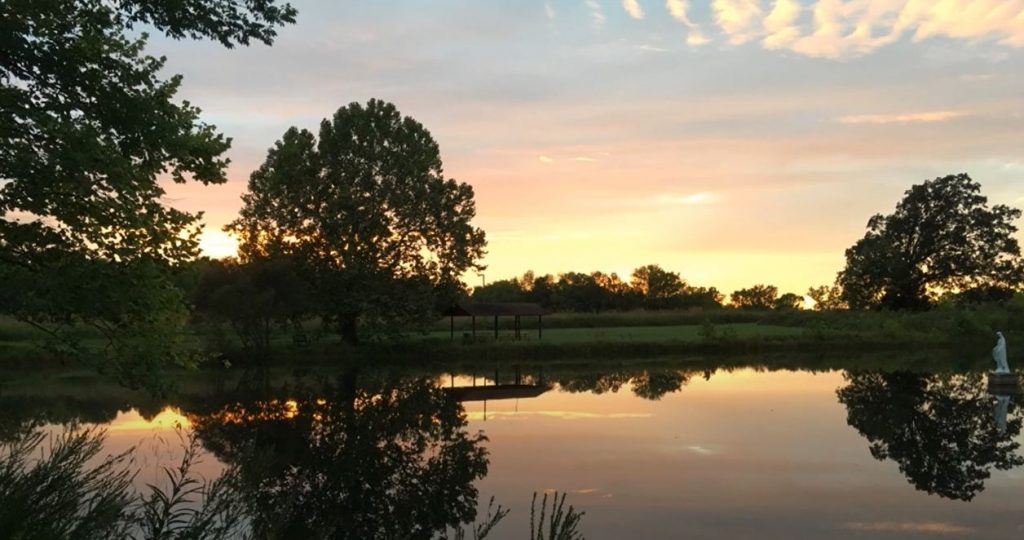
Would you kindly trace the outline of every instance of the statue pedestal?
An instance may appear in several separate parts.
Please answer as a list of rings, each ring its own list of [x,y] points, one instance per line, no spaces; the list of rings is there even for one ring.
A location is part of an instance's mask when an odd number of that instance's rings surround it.
[[[1012,373],[1003,374],[997,373],[988,373],[988,392],[992,394],[1007,395],[1016,395],[1021,393],[1020,377],[1016,374]]]

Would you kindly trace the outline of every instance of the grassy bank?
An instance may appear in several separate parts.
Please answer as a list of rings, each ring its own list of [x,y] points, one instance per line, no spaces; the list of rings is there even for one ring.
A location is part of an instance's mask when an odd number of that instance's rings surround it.
[[[992,308],[969,310],[939,309],[922,313],[777,311],[726,310],[555,314],[544,319],[543,338],[538,338],[536,320],[524,320],[521,340],[514,340],[511,317],[499,320],[498,339],[494,339],[493,321],[477,321],[477,339],[471,339],[470,319],[457,319],[452,341],[447,319],[439,321],[424,332],[409,331],[368,341],[357,348],[345,346],[336,335],[323,331],[315,320],[305,324],[310,343],[296,344],[289,332],[279,330],[265,356],[271,362],[285,365],[358,358],[394,361],[435,362],[472,360],[553,361],[564,359],[639,358],[680,355],[723,355],[777,353],[851,353],[918,350],[941,351],[973,351],[983,355],[992,344],[995,330],[1006,332],[1012,357],[1018,358],[1017,337],[1024,340],[1024,314],[1009,310]],[[7,368],[35,368],[42,364],[59,365],[60,359],[43,345],[47,336],[28,325],[0,317],[0,363]],[[197,325],[190,328],[191,337],[212,357],[226,358],[234,365],[252,365],[253,354],[243,350],[224,325],[218,329]],[[86,346],[101,346],[103,341],[84,327],[78,336]]]

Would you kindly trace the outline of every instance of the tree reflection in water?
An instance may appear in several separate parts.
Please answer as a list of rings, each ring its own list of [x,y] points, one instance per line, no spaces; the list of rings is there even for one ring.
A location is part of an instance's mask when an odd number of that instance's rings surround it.
[[[257,538],[425,538],[476,518],[477,491],[472,483],[487,474],[488,458],[482,433],[469,434],[463,408],[428,379],[394,382],[358,380],[357,372],[351,372],[315,391],[297,391],[289,395],[251,397],[189,418],[202,443],[230,468],[252,519],[251,525]]]
[[[659,400],[667,394],[678,391],[688,383],[694,372],[672,369],[649,369],[645,370],[621,370],[609,372],[592,371],[553,377],[562,390],[572,393],[589,392],[596,394],[615,393],[621,389],[623,385],[630,384],[634,395],[641,398],[654,401]]]
[[[986,391],[985,381],[980,374],[924,374],[899,371],[886,373],[870,372],[854,372],[844,375],[849,384],[837,391],[839,399],[847,408],[849,424],[869,440],[871,454],[878,460],[893,459],[900,470],[917,489],[951,499],[969,501],[982,491],[992,469],[1006,470],[1024,464],[1024,459],[1016,452],[1020,444],[1013,440],[1021,433],[1022,419],[1011,405],[1005,431],[1001,432],[993,418],[993,398]]]

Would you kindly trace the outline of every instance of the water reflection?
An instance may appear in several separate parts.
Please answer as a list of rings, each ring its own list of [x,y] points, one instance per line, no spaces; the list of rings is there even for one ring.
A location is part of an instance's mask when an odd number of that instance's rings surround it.
[[[586,513],[587,537],[670,537],[683,526],[690,526],[694,537],[750,536],[759,530],[790,539],[954,531],[986,538],[1019,527],[1012,495],[1020,490],[1020,471],[995,474],[1024,463],[1018,445],[1023,427],[1018,394],[986,383],[984,375],[880,371],[873,365],[847,372],[824,369],[816,362],[801,370],[665,362],[648,365],[538,366],[494,375],[494,365],[454,373],[406,368],[232,373],[187,381],[169,403],[126,392],[82,390],[76,385],[54,388],[7,387],[0,395],[0,429],[16,439],[37,425],[83,421],[109,425],[106,451],[118,452],[154,430],[180,423],[210,454],[201,477],[228,479],[255,538],[325,538],[435,537],[449,528],[484,518],[478,489],[514,511],[496,531],[494,540],[517,538],[525,531],[530,493],[546,489],[567,490]],[[485,425],[480,410],[493,416]],[[160,457],[160,466],[178,462]]]
[[[353,371],[337,377],[314,389],[292,389],[289,399],[273,393],[260,396],[245,395],[236,401],[190,415],[193,427],[203,444],[237,476],[256,538],[425,538],[475,518],[478,497],[474,482],[487,474],[488,460],[482,433],[469,434],[462,407],[428,378],[381,382]]]
[[[869,440],[871,454],[878,460],[891,459],[897,463],[900,470],[917,489],[951,499],[969,501],[984,489],[984,481],[990,477],[992,469],[1007,470],[1024,464],[1024,459],[1017,452],[1020,445],[1013,439],[1021,433],[1022,419],[1015,407],[1010,411],[1010,399],[1005,400],[1006,411],[1001,422],[992,420],[993,401],[980,374],[937,375],[897,371],[893,372],[852,372],[845,375],[848,385],[838,390],[839,401],[847,407],[849,425]]]
[[[678,391],[689,382],[695,371],[685,371],[674,369],[650,369],[646,370],[620,370],[610,371],[590,370],[560,376],[557,381],[562,389],[569,392],[590,392],[596,394],[619,391],[622,387],[628,385],[636,396],[649,400],[659,400],[667,394]]]

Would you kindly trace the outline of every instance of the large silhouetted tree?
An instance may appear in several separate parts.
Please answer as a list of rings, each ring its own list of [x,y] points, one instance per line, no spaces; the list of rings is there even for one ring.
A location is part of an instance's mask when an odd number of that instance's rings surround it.
[[[1017,230],[1013,222],[1021,216],[1021,211],[1004,205],[989,206],[986,198],[980,194],[981,186],[964,173],[934,179],[911,187],[890,215],[875,214],[869,221],[866,235],[846,251],[846,265],[836,280],[843,290],[843,298],[851,308],[880,307],[899,309],[918,309],[928,307],[936,289],[965,289],[982,285],[1020,285],[1024,278],[1020,247],[1013,235]]]
[[[906,372],[865,372],[846,374],[848,385],[838,390],[839,401],[847,407],[848,423],[869,440],[871,454],[878,460],[892,459],[911,483],[918,489],[950,499],[970,500],[983,489],[992,468],[1006,470],[1024,464],[1024,459],[1017,452],[1019,445],[1014,439],[1020,434],[1022,419],[1018,416],[1009,419],[1005,433],[1000,433],[993,417],[993,402],[980,375],[928,375]]]
[[[344,339],[352,344],[358,341],[359,327],[389,326],[428,321],[433,313],[434,289],[455,279],[468,269],[482,269],[478,262],[486,243],[483,231],[470,225],[476,211],[471,186],[444,177],[438,144],[421,124],[401,114],[393,104],[373,99],[365,105],[352,102],[321,123],[318,137],[308,130],[292,128],[270,149],[263,165],[251,175],[240,218],[229,226],[241,238],[240,253],[247,260],[286,255],[295,258],[309,275],[321,298],[320,309],[324,318],[335,325]]]
[[[223,183],[229,140],[199,119],[199,108],[175,99],[181,76],[161,77],[165,60],[145,54],[146,36],[136,28],[144,25],[175,38],[213,38],[228,46],[256,41],[271,43],[276,27],[294,21],[295,9],[275,1],[197,0],[166,2],[159,0],[11,0],[0,3],[0,207],[0,310],[30,323],[66,345],[73,333],[65,330],[74,323],[92,324],[108,338],[116,358],[132,364],[161,363],[177,351],[175,335],[185,318],[181,296],[167,283],[166,268],[196,256],[199,216],[164,206],[160,181]],[[120,373],[132,378],[149,368],[118,366]]]

